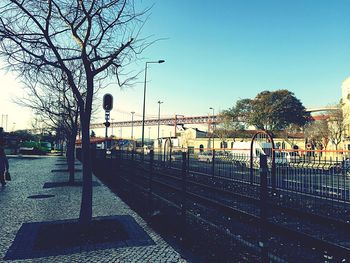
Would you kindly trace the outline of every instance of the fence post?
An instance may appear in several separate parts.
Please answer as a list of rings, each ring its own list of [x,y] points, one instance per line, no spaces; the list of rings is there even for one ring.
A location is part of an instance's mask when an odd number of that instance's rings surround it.
[[[151,216],[153,211],[153,202],[152,198],[153,188],[153,180],[154,162],[154,149],[150,150],[150,159],[149,176],[149,194],[148,192],[149,198],[149,204],[148,208],[149,212],[149,216]]]
[[[190,161],[190,150],[191,149],[187,148],[187,174],[189,171],[189,169],[190,165],[189,167]]]
[[[267,182],[268,169],[267,162],[267,156],[262,154],[260,156],[260,208],[261,230],[261,240],[259,244],[262,250],[262,262],[269,262],[268,253],[268,248],[267,227],[267,201],[268,197]]]
[[[275,152],[273,151],[272,155],[272,159],[271,174],[271,181],[272,189],[275,190],[276,188],[276,169],[275,156]]]
[[[250,165],[249,168],[250,180],[250,184],[253,184],[253,147],[252,145],[250,151],[250,155],[249,159],[250,157],[249,164]]]
[[[212,152],[212,178],[214,178],[215,174],[215,149],[213,149]]]
[[[181,176],[182,174],[182,200],[181,209],[182,209],[181,213],[183,216],[186,212],[185,210],[186,194],[186,185],[187,163],[187,156],[186,158],[187,153],[186,152],[182,152],[182,171]]]
[[[185,232],[186,226],[186,189],[187,171],[187,154],[184,150],[184,152],[182,152],[182,188],[181,186],[182,191],[181,212],[181,223],[182,221],[181,228],[182,229],[181,240],[183,241],[185,236],[186,230]]]

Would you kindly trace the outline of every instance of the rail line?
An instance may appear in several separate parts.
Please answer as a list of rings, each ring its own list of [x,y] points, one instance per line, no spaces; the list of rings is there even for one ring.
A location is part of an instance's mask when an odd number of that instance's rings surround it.
[[[301,227],[303,222],[307,219],[316,220],[315,216],[305,213],[301,213],[292,209],[283,208],[274,205],[269,211],[268,219],[265,221],[260,218],[259,213],[260,208],[258,204],[259,200],[220,189],[189,180],[185,182],[201,189],[200,193],[193,191],[186,190],[186,197],[196,202],[200,202],[215,208],[228,215],[247,219],[251,223],[258,225],[263,224],[267,227],[270,232],[280,235],[282,234],[296,240],[301,240],[306,244],[318,247],[320,251],[327,250],[335,257],[346,258],[350,258],[350,249],[347,247],[314,235],[296,230],[291,227],[284,226],[282,222],[288,222],[296,228],[307,229],[307,227]],[[173,192],[181,193],[182,190],[180,186],[182,178],[174,175],[170,175],[164,172],[160,172],[155,170],[152,182],[165,188]],[[214,196],[213,192],[233,196],[237,198],[241,198],[249,202],[246,206],[253,208],[257,213],[248,212],[243,209],[240,209],[229,204],[225,204],[224,200],[229,198],[223,196],[215,199],[211,197]],[[339,228],[331,230],[336,231],[333,236],[341,236],[344,231],[344,224],[338,221],[327,218],[318,219],[318,221],[311,223],[315,229],[315,223],[318,228],[322,227],[321,232],[327,232],[326,230],[330,228],[329,223]],[[140,176],[145,180],[149,180],[149,178],[143,174],[147,173],[149,170],[143,166],[138,167],[141,172]],[[280,215],[281,211],[290,215],[277,219]],[[239,200],[239,203],[243,204],[244,200]],[[296,221],[295,217],[296,213],[298,217]],[[165,178],[169,178],[167,182]],[[179,181],[176,184],[174,181]],[[301,222],[301,217],[304,221]],[[173,181],[170,183],[169,179]]]

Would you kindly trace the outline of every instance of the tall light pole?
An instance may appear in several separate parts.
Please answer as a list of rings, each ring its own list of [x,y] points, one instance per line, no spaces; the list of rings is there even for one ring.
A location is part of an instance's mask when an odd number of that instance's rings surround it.
[[[158,131],[157,135],[158,145],[159,148],[160,142],[160,106],[163,102],[162,101],[158,101],[159,106],[158,109]]]
[[[113,123],[114,119],[112,117],[111,119],[111,124],[112,132],[111,136],[115,135],[114,134],[113,129]]]
[[[213,143],[212,147],[214,150],[214,108],[212,107],[208,108],[212,110],[212,145]]]
[[[131,125],[131,140],[133,140],[133,131],[134,117],[135,112],[133,112],[135,111],[131,112],[132,116]]]
[[[144,132],[145,114],[145,108],[146,94],[146,90],[147,74],[147,70],[148,64],[150,64],[155,63],[153,64],[160,63],[158,64],[163,63],[166,61],[164,60],[157,60],[159,61],[154,61],[146,62],[145,65],[145,71],[144,88],[143,106],[143,110],[142,127],[142,133],[141,146],[143,149],[144,145]]]

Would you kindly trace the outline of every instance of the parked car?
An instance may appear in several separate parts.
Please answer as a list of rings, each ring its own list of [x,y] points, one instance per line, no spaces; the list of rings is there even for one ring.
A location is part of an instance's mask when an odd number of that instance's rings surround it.
[[[278,164],[282,164],[299,163],[300,161],[300,157],[298,153],[297,152],[285,151],[275,151],[275,163]]]
[[[171,160],[174,161],[182,161],[182,152],[180,151],[175,151],[171,153]]]
[[[203,162],[211,163],[213,160],[213,156],[212,152],[202,152],[198,154],[198,161]]]

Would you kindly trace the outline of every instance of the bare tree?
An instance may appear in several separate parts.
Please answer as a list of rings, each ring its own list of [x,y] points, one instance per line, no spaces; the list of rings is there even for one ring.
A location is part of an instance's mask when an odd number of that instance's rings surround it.
[[[33,110],[37,118],[40,118],[40,122],[60,134],[58,136],[67,142],[67,150],[66,154],[69,173],[69,181],[72,185],[74,181],[75,143],[79,125],[79,108],[71,90],[68,86],[66,80],[62,75],[60,71],[54,71],[49,70],[37,72],[35,75],[29,74],[32,71],[26,72],[23,83],[24,82],[26,89],[26,95],[22,98],[17,99],[18,103]]]
[[[281,135],[284,140],[285,141],[289,144],[292,149],[296,144],[297,139],[296,135],[301,132],[302,132],[302,127],[296,124],[291,124],[281,132]]]
[[[305,125],[304,132],[306,140],[313,145],[314,148],[319,149],[327,149],[327,146],[329,142],[330,136],[328,126],[328,122],[326,118],[324,117],[319,120],[311,122]]]
[[[4,57],[10,69],[16,71],[20,74],[27,71],[38,71],[46,67],[59,70],[64,75],[73,94],[78,104],[82,131],[83,189],[80,213],[80,222],[87,225],[92,219],[92,176],[89,149],[90,144],[89,131],[91,118],[93,95],[96,88],[104,85],[104,81],[109,81],[109,77],[115,76],[120,86],[128,84],[130,77],[122,81],[122,69],[136,59],[138,53],[142,51],[146,44],[143,39],[139,40],[139,31],[142,27],[146,11],[137,12],[133,0],[92,0],[88,1],[70,0],[2,0],[0,4],[0,56]],[[74,69],[83,67],[84,81],[83,89],[79,89],[77,80],[81,77],[76,75]]]
[[[339,145],[341,142],[343,138],[345,131],[345,127],[344,118],[347,116],[344,116],[343,111],[340,104],[339,106],[338,104],[338,109],[336,110],[329,111],[328,114],[329,115],[328,122],[329,137],[331,142],[335,145],[336,150],[338,150]]]

